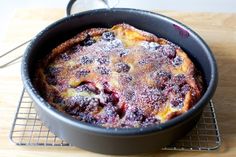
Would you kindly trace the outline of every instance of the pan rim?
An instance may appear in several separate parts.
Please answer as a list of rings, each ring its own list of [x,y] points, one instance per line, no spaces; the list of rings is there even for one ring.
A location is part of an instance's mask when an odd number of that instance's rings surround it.
[[[40,106],[43,110],[55,117],[59,120],[64,122],[84,131],[88,131],[92,133],[100,134],[108,136],[129,136],[144,135],[161,131],[168,129],[182,122],[191,117],[191,115],[201,110],[208,103],[210,99],[213,95],[218,81],[218,75],[216,62],[214,57],[210,49],[202,38],[196,33],[187,26],[173,19],[166,16],[148,11],[138,9],[124,8],[114,8],[110,9],[99,9],[82,12],[68,17],[63,18],[50,25],[40,32],[31,42],[28,46],[25,53],[23,57],[21,69],[22,79],[25,87],[27,91],[36,104]],[[52,29],[56,26],[67,21],[75,19],[85,15],[89,15],[98,13],[100,12],[130,12],[138,14],[145,14],[148,16],[155,16],[170,21],[171,23],[179,25],[188,31],[200,44],[204,49],[209,59],[211,67],[211,78],[208,86],[205,92],[199,101],[189,110],[185,113],[175,118],[164,123],[148,127],[142,128],[108,128],[102,127],[79,121],[66,114],[59,111],[49,105],[39,94],[34,87],[30,79],[28,69],[28,65],[27,65],[29,58],[29,54],[32,50],[34,46],[43,35],[44,34]]]

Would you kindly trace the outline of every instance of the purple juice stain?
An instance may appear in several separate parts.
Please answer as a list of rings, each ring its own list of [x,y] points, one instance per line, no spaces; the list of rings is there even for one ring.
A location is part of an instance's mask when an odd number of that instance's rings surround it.
[[[180,36],[184,38],[188,38],[190,35],[188,31],[181,27],[175,24],[173,24],[173,27],[176,28],[174,29],[178,31]]]

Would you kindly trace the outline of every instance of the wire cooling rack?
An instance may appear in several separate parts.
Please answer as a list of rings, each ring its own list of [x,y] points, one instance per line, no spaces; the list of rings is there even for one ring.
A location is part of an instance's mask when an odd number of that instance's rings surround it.
[[[23,90],[17,109],[16,113],[10,133],[10,137],[11,141],[17,145],[24,146],[71,146],[70,144],[62,140],[49,131],[42,123],[38,117],[36,112],[33,106],[33,102],[27,93]],[[161,149],[165,150],[169,150],[192,151],[209,151],[218,149],[220,147],[221,143],[220,135],[215,114],[214,105],[211,100],[204,110],[201,118],[193,130],[183,138],[177,141],[176,143]]]

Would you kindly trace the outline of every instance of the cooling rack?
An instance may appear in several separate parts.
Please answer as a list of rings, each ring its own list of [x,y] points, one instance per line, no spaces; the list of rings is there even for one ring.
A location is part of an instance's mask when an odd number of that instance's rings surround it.
[[[71,146],[70,144],[62,140],[56,136],[52,133],[50,131],[47,127],[45,127],[38,117],[36,112],[34,108],[34,105],[31,99],[25,90],[23,90],[20,99],[10,133],[10,137],[11,141],[17,145],[22,146],[67,146]],[[162,150],[167,150],[190,151],[211,151],[215,150],[219,148],[221,144],[221,140],[215,112],[214,105],[211,100],[205,108],[201,117],[201,118],[193,130],[189,133],[183,138],[177,141],[176,143],[166,147],[162,148]]]

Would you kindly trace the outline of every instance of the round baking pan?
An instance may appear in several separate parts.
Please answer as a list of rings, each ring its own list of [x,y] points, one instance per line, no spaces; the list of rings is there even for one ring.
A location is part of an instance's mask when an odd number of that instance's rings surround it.
[[[156,151],[180,138],[190,131],[199,119],[204,107],[212,97],[216,88],[218,75],[216,63],[211,51],[203,40],[194,32],[186,26],[174,20],[159,14],[141,10],[116,8],[117,9],[103,9],[87,11],[68,17],[62,19],[52,24],[39,33],[32,41],[29,45],[24,54],[22,62],[22,79],[27,91],[35,103],[35,107],[39,117],[42,121],[54,134],[73,145],[94,152],[109,154],[133,154]],[[119,23],[127,23],[137,28],[167,39],[180,46],[185,51],[198,67],[201,71],[204,77],[205,85],[205,91],[201,99],[187,112],[169,121],[162,124],[144,128],[105,128],[81,122],[65,114],[58,111],[49,105],[41,96],[38,90],[32,82],[33,77],[35,70],[35,65],[38,61],[46,56],[51,50],[59,44],[86,29],[94,27],[110,27]]]

